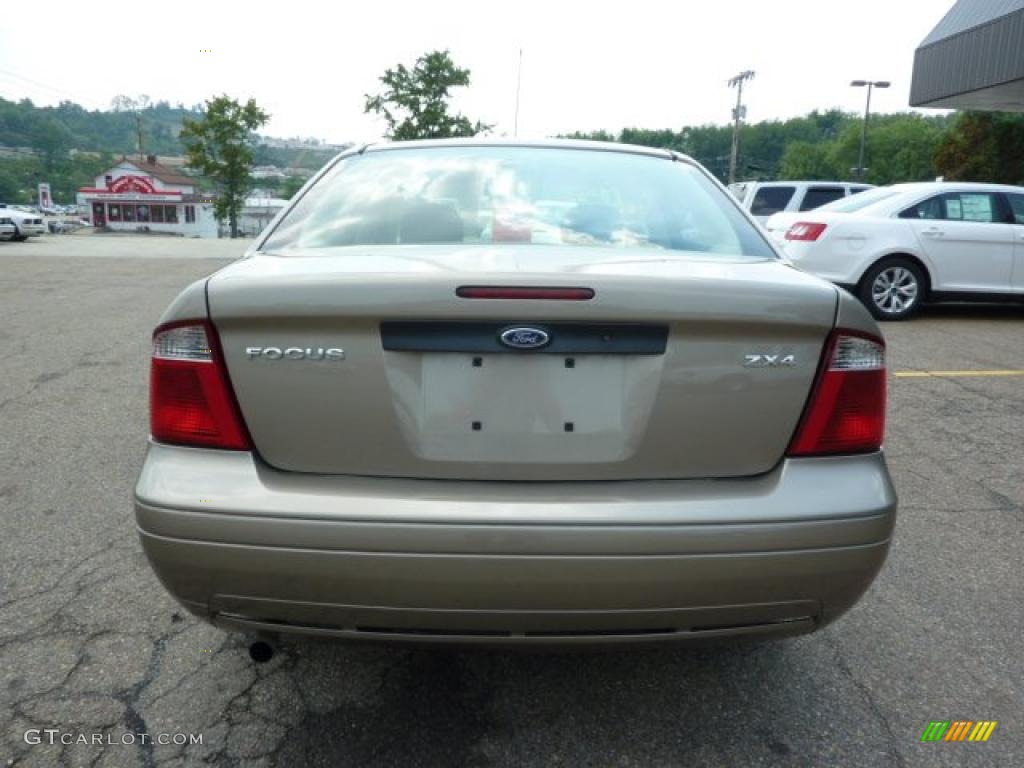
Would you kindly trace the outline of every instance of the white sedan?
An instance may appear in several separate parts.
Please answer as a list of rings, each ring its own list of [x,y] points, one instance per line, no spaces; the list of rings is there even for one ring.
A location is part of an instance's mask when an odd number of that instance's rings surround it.
[[[1024,188],[989,184],[935,182],[902,184],[874,189],[805,213],[777,213],[765,224],[776,244],[797,267],[845,287],[858,296],[877,319],[902,320],[916,312],[925,301],[972,300],[985,301],[1024,300]]]

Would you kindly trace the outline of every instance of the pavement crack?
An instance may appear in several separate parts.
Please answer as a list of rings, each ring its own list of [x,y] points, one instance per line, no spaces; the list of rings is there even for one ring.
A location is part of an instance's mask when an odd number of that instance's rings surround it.
[[[139,700],[144,690],[156,680],[162,669],[163,659],[170,641],[187,629],[183,628],[176,631],[168,631],[157,638],[145,673],[140,681],[132,686],[112,695],[125,706],[124,720],[126,727],[137,733],[148,733],[146,722],[140,711]],[[141,763],[145,768],[156,768],[156,759],[152,739],[139,740]]]
[[[1011,512],[1019,514],[1024,514],[1024,506],[1009,497],[990,488],[983,482],[981,485],[996,505],[999,511]]]
[[[148,734],[148,727],[145,720],[136,708],[134,703],[126,703],[126,708],[124,717],[124,721],[126,726],[130,732],[138,734]],[[155,768],[156,764],[155,756],[152,739],[140,740],[139,748],[141,751],[141,764],[147,768]]]
[[[79,559],[62,571],[48,586],[30,593],[24,594],[9,600],[0,603],[0,610],[4,610],[17,604],[50,594],[63,586],[68,577],[84,564],[122,545],[115,541],[110,541],[108,544]],[[98,568],[84,575],[89,576]]]
[[[888,717],[882,709],[870,688],[857,678],[853,673],[837,640],[830,633],[825,633],[824,641],[832,650],[836,660],[836,664],[841,673],[852,683],[862,696],[874,716],[884,729],[886,734],[887,750],[897,766],[905,767],[907,764],[897,745],[897,741]]]

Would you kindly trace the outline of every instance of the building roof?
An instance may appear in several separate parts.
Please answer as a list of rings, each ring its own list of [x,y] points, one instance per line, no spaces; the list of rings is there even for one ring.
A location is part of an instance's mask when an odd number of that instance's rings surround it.
[[[187,158],[183,156],[169,155],[158,155],[156,157],[158,163],[171,169],[175,169],[187,166]]]
[[[184,175],[174,169],[168,167],[155,162],[144,162],[136,159],[132,159],[122,156],[120,163],[126,163],[134,166],[140,170],[158,179],[166,184],[196,186],[198,181],[195,178]]]
[[[1024,0],[969,0],[965,2],[959,2],[947,13],[933,30],[922,42],[920,48],[994,21],[1008,14],[1024,9]]]

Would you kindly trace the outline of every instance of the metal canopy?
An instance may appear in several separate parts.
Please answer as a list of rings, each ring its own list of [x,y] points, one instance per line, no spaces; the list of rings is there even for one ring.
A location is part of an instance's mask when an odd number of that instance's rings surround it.
[[[1024,0],[959,0],[916,50],[910,100],[911,106],[924,107],[1011,111],[1024,111]]]

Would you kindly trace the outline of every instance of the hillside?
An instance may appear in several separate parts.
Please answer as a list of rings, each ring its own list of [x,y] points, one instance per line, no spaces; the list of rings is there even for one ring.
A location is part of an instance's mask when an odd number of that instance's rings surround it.
[[[0,146],[31,148],[42,154],[64,151],[71,149],[119,154],[136,152],[136,129],[134,115],[128,112],[88,110],[73,102],[65,101],[54,107],[38,107],[28,99],[16,102],[0,98]],[[198,111],[180,106],[172,107],[168,102],[158,102],[142,112],[145,148],[150,154],[177,155],[183,153],[177,137],[183,117],[198,117]]]
[[[55,203],[71,203],[77,188],[87,184],[117,156],[137,153],[136,119],[133,113],[126,111],[88,110],[73,102],[65,101],[54,107],[37,106],[27,99],[16,102],[0,98],[0,201],[27,203],[33,201],[36,183],[46,180],[51,184]],[[144,151],[148,154],[180,156],[185,152],[178,138],[183,119],[199,117],[199,105],[189,108],[159,100],[141,112]],[[268,139],[268,144],[257,146],[254,164],[291,168],[304,175],[320,169],[338,150],[325,145],[306,146],[297,141],[287,142]],[[272,181],[264,185],[274,187]]]

